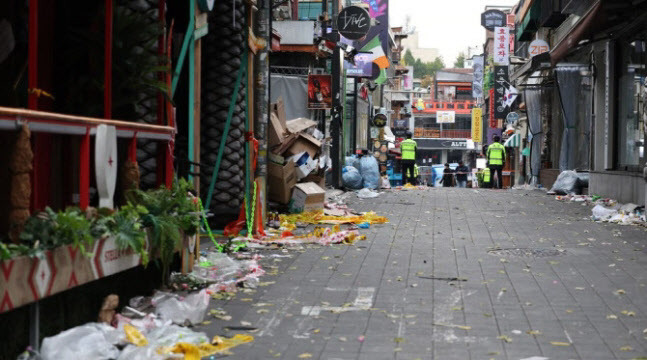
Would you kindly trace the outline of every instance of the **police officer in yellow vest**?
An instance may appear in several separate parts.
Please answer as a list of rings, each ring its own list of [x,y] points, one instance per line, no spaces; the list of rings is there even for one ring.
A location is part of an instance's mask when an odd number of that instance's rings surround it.
[[[489,165],[489,169],[491,173],[492,179],[492,186],[494,189],[494,176],[496,173],[497,181],[497,185],[498,189],[502,189],[503,180],[502,173],[503,168],[505,163],[506,153],[505,148],[500,142],[501,140],[499,136],[494,136],[494,143],[488,146],[487,153],[487,158]]]
[[[414,164],[414,176],[416,183],[420,183],[420,182],[419,175],[420,177],[419,169],[417,164]]]
[[[412,138],[411,132],[407,132],[407,139],[401,142],[400,146],[401,150],[401,160],[403,175],[403,185],[409,183],[416,185],[416,180],[414,167],[415,167],[416,154],[417,150],[417,144]]]
[[[482,177],[483,187],[485,188],[489,188],[491,185],[491,174],[490,169],[486,166],[482,171]]]

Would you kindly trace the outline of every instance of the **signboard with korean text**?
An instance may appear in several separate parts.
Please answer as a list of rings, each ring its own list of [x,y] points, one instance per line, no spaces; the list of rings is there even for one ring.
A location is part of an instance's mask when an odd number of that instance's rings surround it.
[[[508,27],[496,27],[494,31],[494,50],[493,59],[495,65],[509,65],[509,48],[510,36]]]
[[[489,89],[489,118],[488,116],[489,123],[489,127],[492,128],[496,128],[495,110],[495,103],[494,88]]]
[[[484,56],[473,56],[473,76],[472,93],[472,97],[476,99],[483,97],[483,88],[484,66]]]
[[[455,123],[455,111],[437,111],[437,117],[436,119],[438,124],[447,123]]]
[[[332,75],[308,75],[308,109],[328,109],[332,108]]]
[[[482,138],[482,108],[473,108],[472,111],[471,135],[473,142],[481,142]]]
[[[509,77],[508,66],[495,66],[494,73],[494,118],[497,120],[501,120],[505,119],[510,109],[506,106],[506,92],[510,86],[509,81]]]
[[[536,39],[530,43],[528,49],[528,53],[531,58],[542,53],[544,53],[550,51],[550,47],[546,41],[540,39]]]
[[[507,21],[506,14],[499,10],[494,9],[483,12],[481,15],[481,25],[487,29],[493,31],[495,27],[505,26]]]

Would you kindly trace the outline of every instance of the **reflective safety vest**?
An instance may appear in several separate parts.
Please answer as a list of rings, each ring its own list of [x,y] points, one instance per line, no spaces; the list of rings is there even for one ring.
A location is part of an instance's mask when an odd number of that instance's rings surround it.
[[[414,164],[414,177],[418,177],[419,175],[419,169],[417,164]]]
[[[506,152],[505,153],[505,148],[501,143],[495,142],[488,147],[487,151],[487,155],[488,161],[490,165],[503,165],[504,160]]]
[[[491,180],[491,175],[490,170],[489,168],[485,168],[483,171],[483,182],[485,183],[489,183]]]
[[[410,139],[405,139],[407,140],[402,141],[400,145],[402,157],[402,160],[415,160],[415,152],[417,148],[417,144],[414,140]]]

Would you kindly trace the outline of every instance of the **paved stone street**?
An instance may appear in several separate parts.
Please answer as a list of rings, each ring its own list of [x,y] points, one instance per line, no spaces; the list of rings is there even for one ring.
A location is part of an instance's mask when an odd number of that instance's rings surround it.
[[[645,228],[594,223],[589,220],[592,207],[558,201],[540,192],[432,188],[426,191],[388,192],[368,201],[351,195],[347,205],[359,211],[373,210],[390,218],[391,223],[362,230],[369,238],[352,246],[308,246],[300,250],[262,250],[264,267],[270,273],[261,279],[262,285],[253,293],[240,292],[231,300],[212,301],[212,307],[222,308],[233,317],[231,321],[213,320],[211,324],[196,328],[212,335],[241,333],[223,327],[247,325],[258,328],[254,343],[233,349],[235,359],[307,358],[332,360],[349,359],[524,359],[535,356],[553,359],[641,359],[647,357],[647,341],[643,332],[647,325],[647,233]]]

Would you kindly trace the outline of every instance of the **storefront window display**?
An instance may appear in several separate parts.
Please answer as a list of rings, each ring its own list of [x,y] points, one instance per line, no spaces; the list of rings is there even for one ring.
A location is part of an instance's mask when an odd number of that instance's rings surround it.
[[[646,46],[647,34],[643,34],[641,39],[621,45],[621,72],[618,82],[619,89],[618,132],[619,139],[618,144],[618,166],[620,170],[641,170],[645,163],[645,135],[647,131],[647,57]]]

